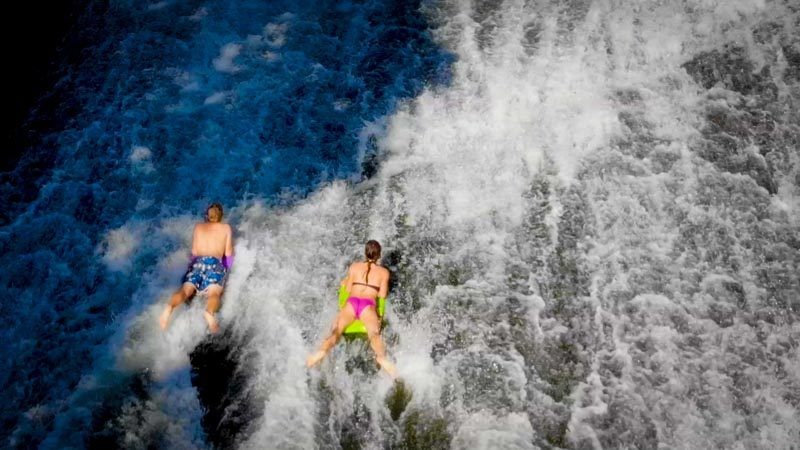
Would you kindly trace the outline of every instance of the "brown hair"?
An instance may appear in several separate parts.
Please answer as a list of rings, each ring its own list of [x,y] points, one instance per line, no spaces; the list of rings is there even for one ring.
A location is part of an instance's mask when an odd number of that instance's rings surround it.
[[[207,208],[206,213],[206,220],[210,222],[219,222],[222,220],[224,212],[221,204],[214,202]]]
[[[369,240],[365,246],[365,253],[366,261],[368,265],[367,270],[365,276],[365,282],[367,282],[368,275],[372,264],[377,262],[381,255],[381,246],[378,241],[374,240]]]

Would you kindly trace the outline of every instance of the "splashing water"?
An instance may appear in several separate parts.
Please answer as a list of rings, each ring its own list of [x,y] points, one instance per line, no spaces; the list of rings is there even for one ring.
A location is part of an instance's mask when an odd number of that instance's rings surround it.
[[[698,447],[789,448],[800,433],[797,399],[798,312],[797,125],[797,63],[794,36],[798,15],[786,4],[656,4],[632,6],[612,3],[438,3],[431,13],[441,42],[458,55],[449,87],[429,89],[391,117],[382,145],[383,161],[376,177],[355,187],[334,185],[292,210],[276,214],[277,225],[252,243],[272,262],[255,270],[251,296],[240,299],[262,310],[237,315],[235,329],[249,331],[258,376],[240,396],[264,405],[245,447],[277,439],[283,447],[312,445],[277,431],[292,428],[304,436],[314,431],[317,445],[419,446],[440,438],[454,448],[615,448]],[[347,347],[309,388],[297,382],[299,361],[285,356],[306,352],[334,312],[331,291],[342,268],[368,236],[388,243],[395,280],[390,337],[401,373],[415,394],[402,420],[393,422],[381,401],[388,383],[347,371]],[[275,352],[275,331],[258,331],[281,325],[290,322],[286,349]],[[308,284],[299,276],[311,267],[322,276]]]
[[[64,406],[44,444],[69,441],[68,426],[99,407],[85,397],[104,397],[117,443],[133,447],[156,442],[170,447],[309,448],[793,448],[800,436],[800,243],[798,154],[800,105],[800,11],[790,2],[476,2],[425,2],[423,10],[442,46],[456,55],[447,84],[432,84],[378,124],[363,127],[362,145],[373,141],[376,166],[369,179],[330,182],[291,204],[245,199],[236,208],[239,256],[223,300],[223,338],[204,343],[200,301],[181,311],[167,335],[154,333],[154,318],[165,291],[181,270],[180,242],[192,219],[167,213],[157,226],[145,226],[140,215],[110,227],[102,256],[116,270],[145,255],[159,258],[108,346]],[[336,310],[334,289],[367,238],[380,239],[393,279],[385,338],[411,396],[399,417],[385,401],[393,396],[391,382],[375,373],[364,343],[340,344],[318,371],[307,372],[302,361],[323,336]],[[204,60],[235,76],[245,44],[236,42]],[[131,374],[133,395],[108,393],[111,367]],[[262,38],[273,44],[292,45],[276,21]],[[150,171],[148,152],[134,149],[130,161]],[[159,232],[147,251],[131,246],[152,230]]]
[[[435,46],[413,4],[405,2],[372,2],[365,4],[225,1],[153,2],[87,2],[63,50],[56,86],[42,98],[28,125],[39,138],[11,172],[1,173],[0,194],[4,200],[0,237],[4,318],[13,324],[0,330],[7,345],[0,372],[6,402],[1,414],[0,441],[16,447],[204,446],[206,441],[200,425],[202,412],[188,367],[189,353],[203,337],[203,330],[189,319],[176,321],[171,335],[157,334],[147,314],[175,288],[187,261],[188,230],[208,202],[223,201],[234,224],[253,198],[265,198],[267,206],[288,205],[325,183],[341,178],[358,180],[362,160],[366,170],[375,154],[373,130],[381,130],[381,119],[402,98],[416,95],[427,81],[446,80],[449,56]],[[236,291],[236,277],[246,276],[245,266],[232,278],[231,295]]]

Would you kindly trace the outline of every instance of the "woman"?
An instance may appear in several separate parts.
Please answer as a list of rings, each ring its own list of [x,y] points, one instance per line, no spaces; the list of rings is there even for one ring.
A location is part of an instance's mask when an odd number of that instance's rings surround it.
[[[375,353],[377,362],[390,376],[395,377],[395,367],[386,357],[383,343],[380,336],[380,321],[376,309],[376,299],[380,297],[385,298],[388,292],[389,271],[385,268],[376,264],[381,255],[381,246],[377,241],[371,240],[366,243],[365,250],[365,262],[354,262],[350,267],[342,285],[349,295],[344,307],[340,311],[334,321],[330,335],[322,343],[319,350],[308,357],[307,364],[309,368],[319,363],[325,356],[330,349],[334,347],[344,330],[356,319],[361,320],[365,326],[371,348]]]

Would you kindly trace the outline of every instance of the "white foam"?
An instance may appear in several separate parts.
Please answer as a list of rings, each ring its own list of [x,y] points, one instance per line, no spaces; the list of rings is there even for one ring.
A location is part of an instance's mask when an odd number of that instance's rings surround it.
[[[142,238],[142,230],[135,227],[124,226],[107,232],[100,250],[102,254],[103,261],[109,269],[120,271],[129,269],[131,264],[131,257],[138,248]]]
[[[517,414],[513,413],[503,417],[498,417],[487,412],[479,412],[474,414],[460,426],[453,440],[452,449],[478,449],[482,450],[523,449],[532,450],[536,449],[533,443],[534,432],[528,419],[524,414]]]
[[[286,33],[289,27],[289,23],[269,23],[264,27],[263,34],[267,43],[271,46],[276,48],[281,47],[286,43]]]
[[[133,148],[131,153],[129,157],[130,161],[136,163],[145,161],[151,159],[152,153],[150,149],[146,147],[141,146],[137,146]]]
[[[220,104],[224,102],[230,94],[226,92],[216,92],[205,98],[204,105]]]
[[[208,14],[208,9],[205,7],[201,7],[196,10],[195,10],[191,16],[189,16],[189,19],[193,21],[199,21],[206,17]]]
[[[234,63],[234,59],[241,53],[242,45],[237,43],[232,42],[224,45],[220,50],[219,56],[212,61],[213,67],[220,72],[232,74],[240,71],[242,68]]]
[[[280,54],[275,52],[268,51],[264,51],[261,55],[264,59],[270,62],[272,62],[276,61],[280,59]]]
[[[153,3],[149,5],[148,5],[147,9],[151,11],[155,11],[162,10],[169,6],[171,2],[165,1],[161,1],[159,2]]]
[[[152,156],[152,152],[149,148],[141,146],[135,146],[132,150],[129,159],[134,170],[135,170],[141,173],[148,174],[154,172],[155,168],[151,160]]]

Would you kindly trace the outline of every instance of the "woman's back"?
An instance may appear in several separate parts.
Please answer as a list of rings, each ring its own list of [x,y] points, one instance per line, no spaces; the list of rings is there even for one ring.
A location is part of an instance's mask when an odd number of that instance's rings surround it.
[[[355,262],[350,267],[348,274],[348,284],[347,289],[351,296],[362,298],[376,299],[378,297],[386,297],[388,286],[389,271],[385,268],[374,263],[362,262]]]
[[[306,363],[309,368],[319,363],[327,353],[336,343],[346,328],[356,320],[360,320],[366,330],[368,340],[376,356],[376,361],[392,378],[396,377],[396,370],[393,364],[386,358],[384,346],[380,336],[382,308],[378,309],[380,301],[375,302],[377,298],[386,298],[388,291],[390,273],[386,268],[376,265],[381,256],[381,246],[377,241],[371,240],[366,243],[364,254],[366,261],[352,263],[343,282],[343,286],[348,295],[346,301],[340,304],[341,308],[335,319],[330,335],[321,343],[319,351],[308,356]]]

